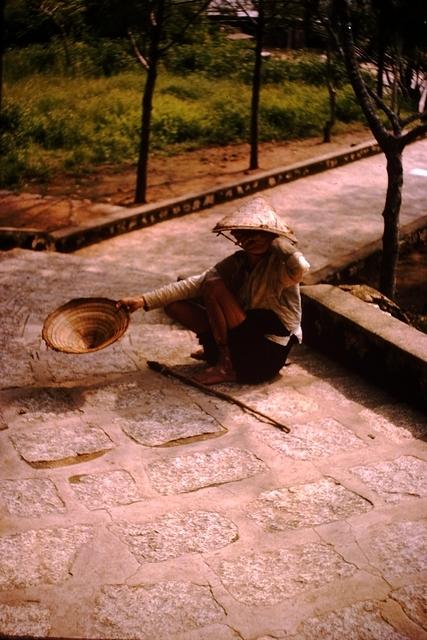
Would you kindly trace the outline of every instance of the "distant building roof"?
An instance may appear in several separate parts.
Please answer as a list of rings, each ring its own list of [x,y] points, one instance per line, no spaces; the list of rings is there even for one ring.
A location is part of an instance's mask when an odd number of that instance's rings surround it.
[[[254,36],[244,33],[240,32],[238,33],[232,33],[227,35],[227,39],[230,40],[244,40],[253,39]]]
[[[212,0],[208,8],[207,13],[211,15],[231,14],[237,17],[249,17],[254,18],[258,17],[258,12],[255,8],[251,0]]]

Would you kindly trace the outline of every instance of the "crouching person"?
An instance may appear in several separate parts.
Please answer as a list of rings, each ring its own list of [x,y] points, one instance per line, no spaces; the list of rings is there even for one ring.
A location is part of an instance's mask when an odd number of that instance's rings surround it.
[[[293,344],[301,341],[301,302],[299,285],[309,268],[308,262],[297,248],[295,238],[290,228],[278,216],[264,198],[257,197],[217,223],[213,231],[233,241],[240,249],[218,263],[208,271],[136,296],[120,299],[116,305],[132,312],[140,308],[147,310],[162,307],[169,316],[197,335],[202,350],[191,355],[207,362],[207,367],[193,378],[204,385],[230,381],[246,383],[260,383],[275,377],[284,365]]]

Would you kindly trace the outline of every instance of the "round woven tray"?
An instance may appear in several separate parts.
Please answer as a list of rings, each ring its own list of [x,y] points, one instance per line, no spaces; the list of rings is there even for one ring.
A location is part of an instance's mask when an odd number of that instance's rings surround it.
[[[113,343],[123,335],[129,325],[129,314],[124,308],[116,309],[116,301],[105,298],[78,298],[70,301],[52,312],[46,319],[43,326],[42,336],[48,347],[60,352],[76,354],[93,352],[104,348]]]

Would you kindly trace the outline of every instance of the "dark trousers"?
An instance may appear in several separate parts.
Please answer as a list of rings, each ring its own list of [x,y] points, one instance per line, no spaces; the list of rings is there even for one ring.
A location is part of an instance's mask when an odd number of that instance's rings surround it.
[[[298,341],[295,336],[291,336],[286,347],[268,339],[265,335],[288,336],[289,332],[273,311],[264,309],[248,310],[246,318],[240,325],[228,331],[228,345],[233,366],[236,373],[237,381],[244,383],[255,384],[263,382],[275,377],[284,365],[292,347]],[[208,362],[213,365],[218,362],[219,352],[211,331],[199,335],[199,340],[204,349]]]

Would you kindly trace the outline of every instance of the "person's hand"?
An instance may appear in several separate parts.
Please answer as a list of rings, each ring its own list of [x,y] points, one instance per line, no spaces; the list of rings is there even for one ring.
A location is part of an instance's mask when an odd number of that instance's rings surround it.
[[[140,297],[128,297],[120,299],[116,303],[116,308],[119,309],[123,308],[130,313],[134,312],[138,309],[144,306],[144,302],[145,302],[143,297],[139,296]]]

